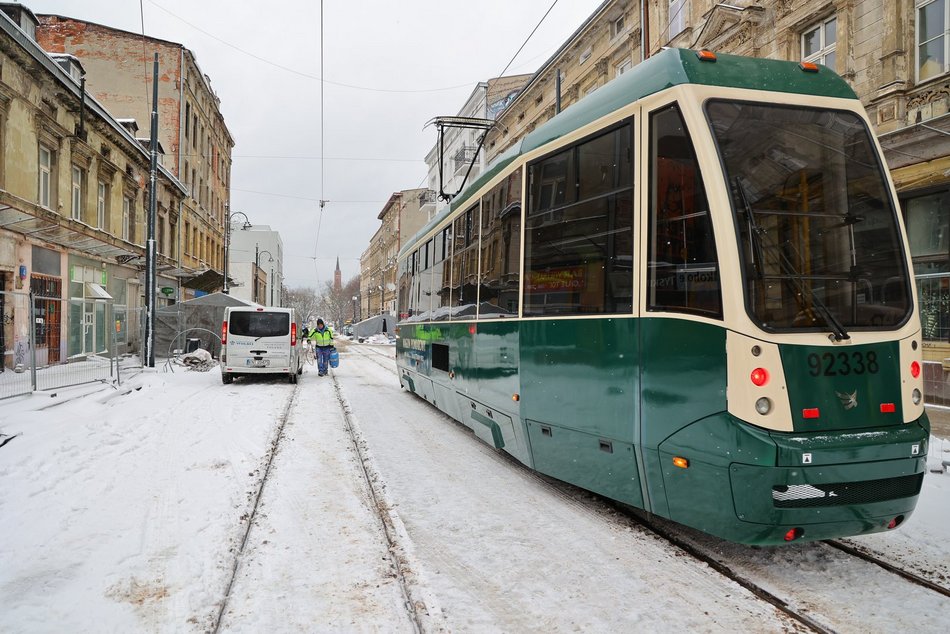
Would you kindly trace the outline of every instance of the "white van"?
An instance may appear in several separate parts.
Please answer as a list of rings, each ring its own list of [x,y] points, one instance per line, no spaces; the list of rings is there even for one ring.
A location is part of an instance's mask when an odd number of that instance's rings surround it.
[[[286,374],[290,383],[296,383],[298,375],[302,374],[300,347],[297,337],[297,327],[293,308],[247,307],[226,307],[222,329],[221,371],[223,383],[232,383],[236,376],[258,374]]]

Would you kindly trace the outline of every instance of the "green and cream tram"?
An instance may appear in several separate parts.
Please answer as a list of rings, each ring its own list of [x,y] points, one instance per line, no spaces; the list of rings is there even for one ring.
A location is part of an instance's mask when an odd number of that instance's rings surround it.
[[[894,528],[911,516],[925,471],[929,427],[922,401],[920,328],[909,256],[895,192],[862,105],[847,84],[825,66],[670,49],[656,55],[535,129],[508,151],[411,240],[400,253],[397,358],[401,385],[473,429],[479,438],[542,473],[732,541],[767,544],[861,534]]]

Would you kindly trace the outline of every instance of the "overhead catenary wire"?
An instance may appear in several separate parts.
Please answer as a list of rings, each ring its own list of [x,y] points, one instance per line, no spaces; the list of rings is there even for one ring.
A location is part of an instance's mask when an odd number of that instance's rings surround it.
[[[532,30],[508,63],[497,77],[503,77],[505,73],[509,68],[517,57],[521,52],[544,21],[556,5],[559,0],[555,0],[553,2]]]
[[[336,86],[357,90],[386,93],[422,93],[443,92],[467,88],[471,88],[472,82],[451,86],[435,88],[415,89],[389,89],[354,85],[341,82],[326,80],[322,77],[322,68],[320,77],[315,76],[272,61],[243,49],[225,40],[214,35],[153,1],[149,0],[150,4],[201,33],[214,40],[247,56],[274,67],[302,77],[327,83]]]

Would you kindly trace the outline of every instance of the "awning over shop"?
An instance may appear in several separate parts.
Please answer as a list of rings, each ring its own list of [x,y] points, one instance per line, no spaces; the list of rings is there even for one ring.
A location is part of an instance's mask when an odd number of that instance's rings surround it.
[[[86,297],[96,300],[105,300],[112,301],[113,297],[99,284],[91,282],[85,282],[85,291]]]
[[[222,273],[210,269],[190,278],[183,278],[181,283],[184,287],[196,290],[210,292],[223,287],[223,283],[224,277]]]

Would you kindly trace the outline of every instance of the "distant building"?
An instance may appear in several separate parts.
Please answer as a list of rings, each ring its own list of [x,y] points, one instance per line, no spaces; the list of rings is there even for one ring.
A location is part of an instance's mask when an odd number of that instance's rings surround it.
[[[338,292],[342,290],[342,274],[339,263],[339,257],[337,257],[335,270],[334,275],[333,289]]]
[[[380,225],[360,259],[360,313],[362,318],[387,313],[395,316],[397,308],[397,275],[398,269],[397,256],[405,241],[412,237],[427,222],[428,217],[422,208],[420,196],[426,189],[412,189],[393,193],[379,214]]]
[[[268,306],[282,306],[283,268],[283,246],[280,234],[266,225],[249,225],[245,228],[244,223],[232,223],[230,237],[229,277],[233,280],[228,293],[236,297]]]
[[[115,116],[143,130],[143,142],[147,142],[151,117],[152,65],[155,52],[159,54],[159,141],[166,152],[162,164],[187,187],[188,192],[180,216],[177,209],[158,225],[159,238],[175,246],[175,256],[184,268],[216,271],[216,276],[203,275],[203,291],[222,287],[224,247],[224,230],[229,208],[231,153],[234,143],[220,110],[220,100],[212,89],[210,79],[198,66],[194,54],[183,45],[73,18],[54,15],[38,15],[37,40],[49,53],[63,53],[75,56],[86,70],[86,89]],[[194,276],[182,274],[184,283]],[[184,298],[193,296],[193,290],[187,290]]]

